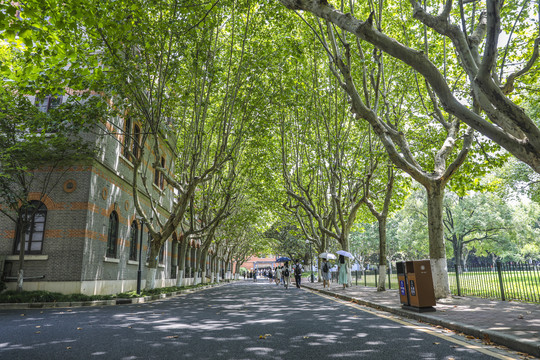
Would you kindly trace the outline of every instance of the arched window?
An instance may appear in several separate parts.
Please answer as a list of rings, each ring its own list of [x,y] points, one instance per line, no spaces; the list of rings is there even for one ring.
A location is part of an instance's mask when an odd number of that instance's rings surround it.
[[[130,250],[129,259],[135,261],[137,260],[137,250],[138,230],[138,226],[136,221],[133,221],[131,225],[130,234]]]
[[[16,232],[14,244],[14,254],[20,254],[20,243],[21,235],[24,231],[25,241],[25,253],[30,254],[41,254],[43,244],[47,211],[46,205],[39,201],[31,201],[28,206],[19,210],[19,219]]]
[[[116,258],[117,252],[118,225],[118,215],[114,210],[109,217],[108,242],[107,240],[107,252],[106,256],[112,258]]]
[[[154,184],[160,188],[162,190],[164,189],[165,183],[164,175],[157,169],[155,169],[154,178]],[[161,157],[160,162],[161,167],[164,168],[165,168],[165,158],[163,157]]]

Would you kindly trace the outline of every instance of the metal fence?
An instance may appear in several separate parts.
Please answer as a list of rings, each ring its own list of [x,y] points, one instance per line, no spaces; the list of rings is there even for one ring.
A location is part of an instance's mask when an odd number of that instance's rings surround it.
[[[449,267],[449,279],[451,294],[461,296],[473,296],[485,298],[497,299],[505,301],[512,300],[516,300],[536,303],[540,303],[540,264],[503,263],[498,260],[495,265],[491,264],[480,264],[462,269],[458,269],[457,265]]]
[[[498,261],[494,264],[479,264],[458,270],[457,266],[453,265],[448,267],[448,271],[450,290],[453,295],[481,297],[506,301],[515,300],[536,303],[540,303],[540,263],[523,264],[510,262],[504,263]],[[352,271],[352,281],[353,285],[372,287],[378,287],[378,269],[358,271]],[[386,282],[386,289],[398,289],[398,282],[395,267],[389,272],[387,267]],[[338,282],[338,272],[332,272],[332,282]]]
[[[377,268],[372,269],[357,271],[351,271],[352,281],[353,285],[356,285],[370,287],[378,287],[378,274],[379,272]],[[386,289],[397,289],[398,285],[397,274],[394,265],[391,270],[387,267],[385,282]],[[332,272],[332,281],[337,283],[338,279],[338,272]]]

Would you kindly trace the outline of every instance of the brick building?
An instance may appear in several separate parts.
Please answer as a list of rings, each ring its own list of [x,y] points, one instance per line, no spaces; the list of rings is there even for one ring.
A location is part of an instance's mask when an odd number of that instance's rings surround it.
[[[46,194],[40,194],[37,189],[29,195],[29,200],[40,201],[39,210],[34,217],[34,225],[27,237],[24,290],[56,291],[64,293],[112,294],[136,289],[139,243],[142,230],[143,242],[142,254],[143,288],[146,268],[144,264],[148,250],[148,233],[141,229],[133,202],[131,180],[133,166],[123,149],[128,146],[136,152],[137,141],[130,141],[128,135],[135,140],[140,134],[140,126],[128,119],[114,118],[99,126],[97,130],[84,136],[96,145],[99,150],[94,162],[63,169],[54,174],[59,185]],[[197,268],[198,243],[190,240],[188,251],[181,255],[179,247],[181,238],[180,233],[168,240],[160,253],[156,282],[157,286],[177,286],[177,267],[180,256],[185,256],[187,269]],[[16,223],[0,213],[0,271],[9,289],[14,289],[19,266]],[[154,176],[152,195],[159,203],[159,214],[165,219],[174,204],[173,188],[167,185],[151,167],[152,144],[146,144],[142,170],[150,177]],[[163,153],[162,164],[166,166],[174,163],[169,145],[169,136],[165,130],[159,145]],[[193,282],[198,271],[190,271],[181,285]],[[149,211],[149,198],[141,197],[141,204]]]
[[[272,255],[268,255],[264,257],[258,257],[254,256],[250,257],[250,258],[240,266],[245,268],[249,271],[258,270],[256,269],[273,268],[279,265],[276,262],[276,256]]]

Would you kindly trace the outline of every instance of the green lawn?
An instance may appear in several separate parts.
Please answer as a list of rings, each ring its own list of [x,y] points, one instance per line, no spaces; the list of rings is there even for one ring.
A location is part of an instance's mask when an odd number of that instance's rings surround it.
[[[532,271],[514,271],[510,272],[502,272],[502,281],[506,300],[516,300],[540,303],[540,273]],[[466,272],[459,274],[459,282],[462,296],[473,296],[496,299],[501,299],[500,280],[497,271],[487,271],[483,272]],[[457,295],[458,291],[455,273],[449,273],[449,280],[452,294]]]
[[[540,303],[540,273],[533,271],[516,271],[506,272],[502,271],[502,277],[505,296],[505,300],[515,300],[529,302]],[[486,271],[484,272],[464,272],[459,275],[460,288],[462,296],[471,296],[494,299],[502,299],[501,294],[499,277],[497,271]],[[358,273],[358,280],[354,271],[352,274],[352,285],[376,287],[375,276],[374,272],[368,272],[365,277]],[[458,295],[457,283],[455,273],[451,272],[449,275],[450,290],[453,295]],[[397,275],[395,273],[391,275],[391,289],[398,289]],[[388,275],[386,278],[386,287],[388,290]]]

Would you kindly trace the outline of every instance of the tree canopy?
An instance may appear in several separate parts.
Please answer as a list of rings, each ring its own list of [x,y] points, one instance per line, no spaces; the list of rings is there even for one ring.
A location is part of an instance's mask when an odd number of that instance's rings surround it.
[[[155,267],[156,253],[175,232],[199,239],[204,252],[213,247],[227,248],[227,256],[241,262],[258,251],[300,255],[310,243],[317,253],[339,248],[352,251],[360,258],[377,254],[380,267],[398,257],[429,256],[436,275],[438,297],[449,293],[445,279],[447,255],[462,260],[465,252],[488,253],[518,251],[518,247],[497,247],[494,243],[519,244],[532,256],[538,254],[537,244],[532,244],[536,221],[508,224],[520,207],[507,208],[501,199],[528,197],[535,201],[526,205],[535,215],[540,167],[540,129],[538,125],[538,60],[540,12],[538,3],[513,1],[379,2],[292,0],[261,2],[252,0],[190,1],[32,0],[0,3],[0,74],[6,90],[1,93],[3,128],[21,133],[10,143],[2,136],[2,181],[42,164],[41,158],[23,159],[17,164],[6,159],[43,144],[35,142],[30,128],[52,133],[50,162],[64,157],[62,135],[106,116],[132,119],[141,124],[140,155],[126,150],[134,166],[131,180],[137,213],[146,219],[152,237],[150,267]],[[158,217],[156,208],[145,211],[139,198],[152,196],[151,175],[143,172],[143,156],[174,191],[178,200],[167,219]],[[59,112],[47,118],[24,100],[26,96],[66,95],[72,96],[71,114]],[[162,164],[163,151],[157,139],[167,134],[172,157]],[[491,231],[500,233],[511,225],[516,230],[504,240],[486,235]],[[479,208],[501,216],[487,224],[478,214]],[[3,203],[13,204],[15,194],[0,189]],[[412,190],[417,182],[425,189],[425,196]],[[109,102],[108,114],[99,111]],[[524,187],[519,196],[511,190]]]

